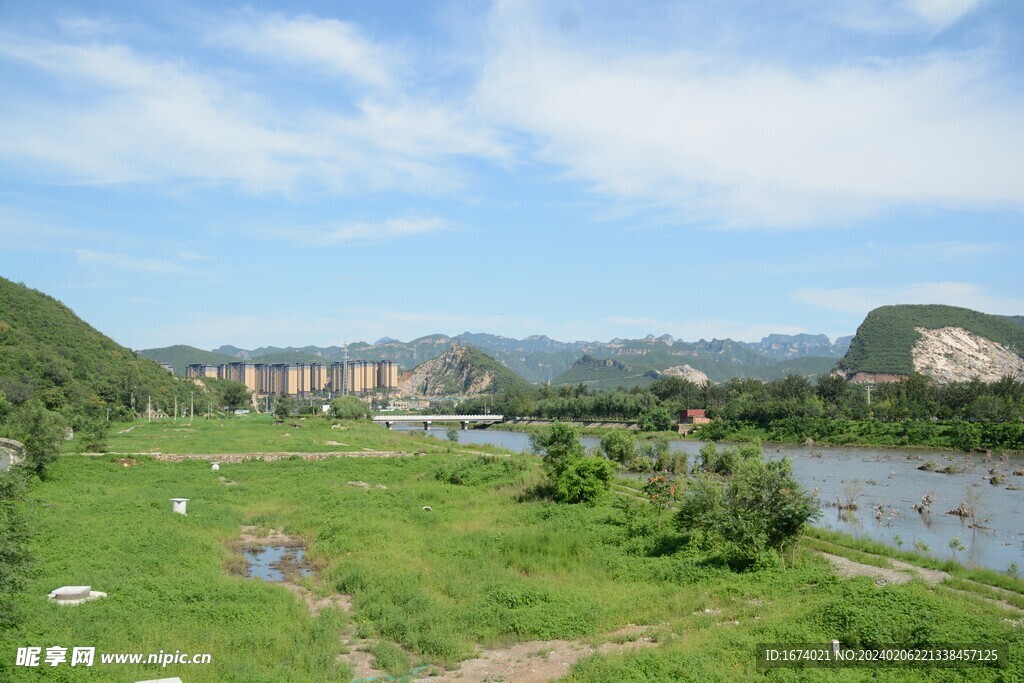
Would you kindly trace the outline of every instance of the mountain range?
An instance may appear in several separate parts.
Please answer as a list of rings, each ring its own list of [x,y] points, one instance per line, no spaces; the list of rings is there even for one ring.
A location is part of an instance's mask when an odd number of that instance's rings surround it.
[[[639,339],[613,339],[607,342],[591,341],[562,342],[542,335],[517,339],[491,334],[466,332],[455,337],[436,333],[405,342],[383,337],[375,343],[358,342],[347,345],[347,355],[350,360],[394,360],[404,372],[438,356],[453,346],[467,346],[479,349],[529,382],[558,384],[583,382],[596,386],[624,386],[649,383],[662,371],[687,365],[717,382],[738,376],[771,379],[793,373],[814,376],[832,368],[845,353],[852,337],[841,337],[833,344],[826,335],[770,335],[757,342],[736,342],[729,339],[691,342],[678,340],[669,335],[649,336]],[[242,360],[265,363],[333,362],[342,360],[346,353],[341,346],[269,347],[246,349],[227,345],[208,351],[180,345],[139,351],[140,355],[172,365],[179,375],[189,363],[221,363]],[[605,365],[583,362],[584,357],[591,359],[615,359],[620,365]]]

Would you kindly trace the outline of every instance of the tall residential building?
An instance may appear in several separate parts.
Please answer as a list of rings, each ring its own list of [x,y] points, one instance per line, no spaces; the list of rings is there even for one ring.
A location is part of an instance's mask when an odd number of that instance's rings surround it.
[[[186,367],[186,378],[221,378],[241,383],[258,395],[285,395],[304,397],[314,394],[331,393],[338,395],[345,393],[359,394],[380,389],[395,390],[398,386],[398,366],[394,361],[361,361],[334,362],[329,366],[317,363],[303,364],[266,364],[242,362],[235,362],[219,365],[193,364]]]

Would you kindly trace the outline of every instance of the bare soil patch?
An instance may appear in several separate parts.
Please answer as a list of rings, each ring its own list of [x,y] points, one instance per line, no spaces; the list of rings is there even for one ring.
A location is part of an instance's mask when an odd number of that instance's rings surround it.
[[[506,648],[482,650],[478,657],[461,662],[458,669],[433,676],[427,676],[413,679],[421,683],[457,681],[464,683],[491,681],[504,681],[520,683],[544,683],[564,677],[578,660],[596,654],[606,654],[622,652],[657,645],[651,636],[651,627],[630,625],[616,631],[602,635],[604,642],[596,646],[579,640],[569,641],[564,640],[532,641],[518,643]]]

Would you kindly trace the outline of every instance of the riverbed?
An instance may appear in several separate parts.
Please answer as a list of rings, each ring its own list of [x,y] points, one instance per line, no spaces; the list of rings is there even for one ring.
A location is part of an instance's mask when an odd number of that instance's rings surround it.
[[[964,564],[1004,571],[1016,566],[1024,573],[1024,477],[1011,474],[1024,468],[1024,460],[1017,458],[1004,462],[998,457],[942,451],[784,445],[765,449],[765,459],[791,458],[795,477],[818,495],[823,514],[814,525],[843,532],[858,538],[871,538],[895,547],[924,550],[933,557],[954,559]],[[530,451],[528,434],[491,429],[459,431],[460,444],[490,444],[516,451]],[[673,451],[689,453],[691,466],[703,442],[676,439],[670,442]],[[973,501],[976,513],[973,529],[970,520],[947,513],[966,501]],[[931,459],[941,468],[953,464],[961,473],[947,474],[917,469]],[[931,494],[930,513],[920,514],[912,506]],[[857,503],[855,511],[841,511],[836,507],[837,497],[841,503]],[[1005,477],[1000,485],[990,484],[991,469]],[[588,449],[600,443],[598,438],[582,437],[582,442]],[[431,437],[445,439],[445,428],[428,430]]]

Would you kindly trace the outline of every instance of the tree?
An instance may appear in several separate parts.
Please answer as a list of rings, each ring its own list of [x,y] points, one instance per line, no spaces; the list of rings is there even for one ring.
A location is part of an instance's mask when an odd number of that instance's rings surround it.
[[[642,414],[640,418],[639,425],[641,431],[669,431],[672,427],[672,417],[668,410],[663,406],[658,405],[651,408]]]
[[[47,466],[59,456],[67,427],[59,415],[48,410],[38,401],[34,400],[27,403],[20,412],[18,430],[25,447],[25,465],[29,471],[41,477],[45,477]]]
[[[274,412],[275,418],[278,420],[283,420],[289,417],[295,409],[295,401],[291,396],[281,395],[275,403]]]
[[[611,460],[623,465],[627,465],[633,461],[636,456],[636,438],[631,434],[624,430],[616,430],[610,432],[601,439],[600,445],[605,456]]]
[[[676,498],[678,491],[678,486],[672,477],[665,474],[655,474],[649,478],[644,490],[651,504],[656,506],[658,510],[658,515],[659,527],[661,522],[661,517],[664,510],[669,507]]]
[[[617,467],[612,461],[600,457],[586,456],[584,447],[575,428],[564,423],[556,422],[546,429],[530,435],[531,448],[543,457],[543,464],[556,501],[570,503],[592,502],[609,489],[612,475]]]
[[[330,404],[330,413],[332,417],[339,419],[366,419],[370,417],[370,410],[366,403],[356,397],[348,396],[335,398]]]
[[[446,433],[446,437],[450,443],[457,443],[459,439],[459,429],[453,425],[452,425],[447,428]]]
[[[727,553],[737,559],[756,560],[761,553],[771,550],[781,554],[795,545],[806,524],[821,515],[816,499],[801,486],[792,475],[791,462],[787,459],[766,463],[758,457],[739,461],[735,474],[725,482],[707,475],[701,475],[691,482],[680,502],[676,521],[683,533],[696,534],[707,540],[722,544]]]
[[[222,389],[221,394],[221,400],[228,409],[233,411],[249,405],[251,398],[251,391],[244,384],[232,381],[224,380],[221,384]]]
[[[557,477],[555,483],[555,497],[559,502],[570,503],[585,503],[592,502],[609,490],[612,476],[616,468],[613,462],[604,458],[591,456],[571,459],[566,463],[564,468]]]
[[[533,452],[542,455],[544,467],[550,476],[558,476],[572,460],[583,458],[585,454],[585,449],[575,428],[570,425],[557,421],[548,427],[531,434],[529,440]]]

